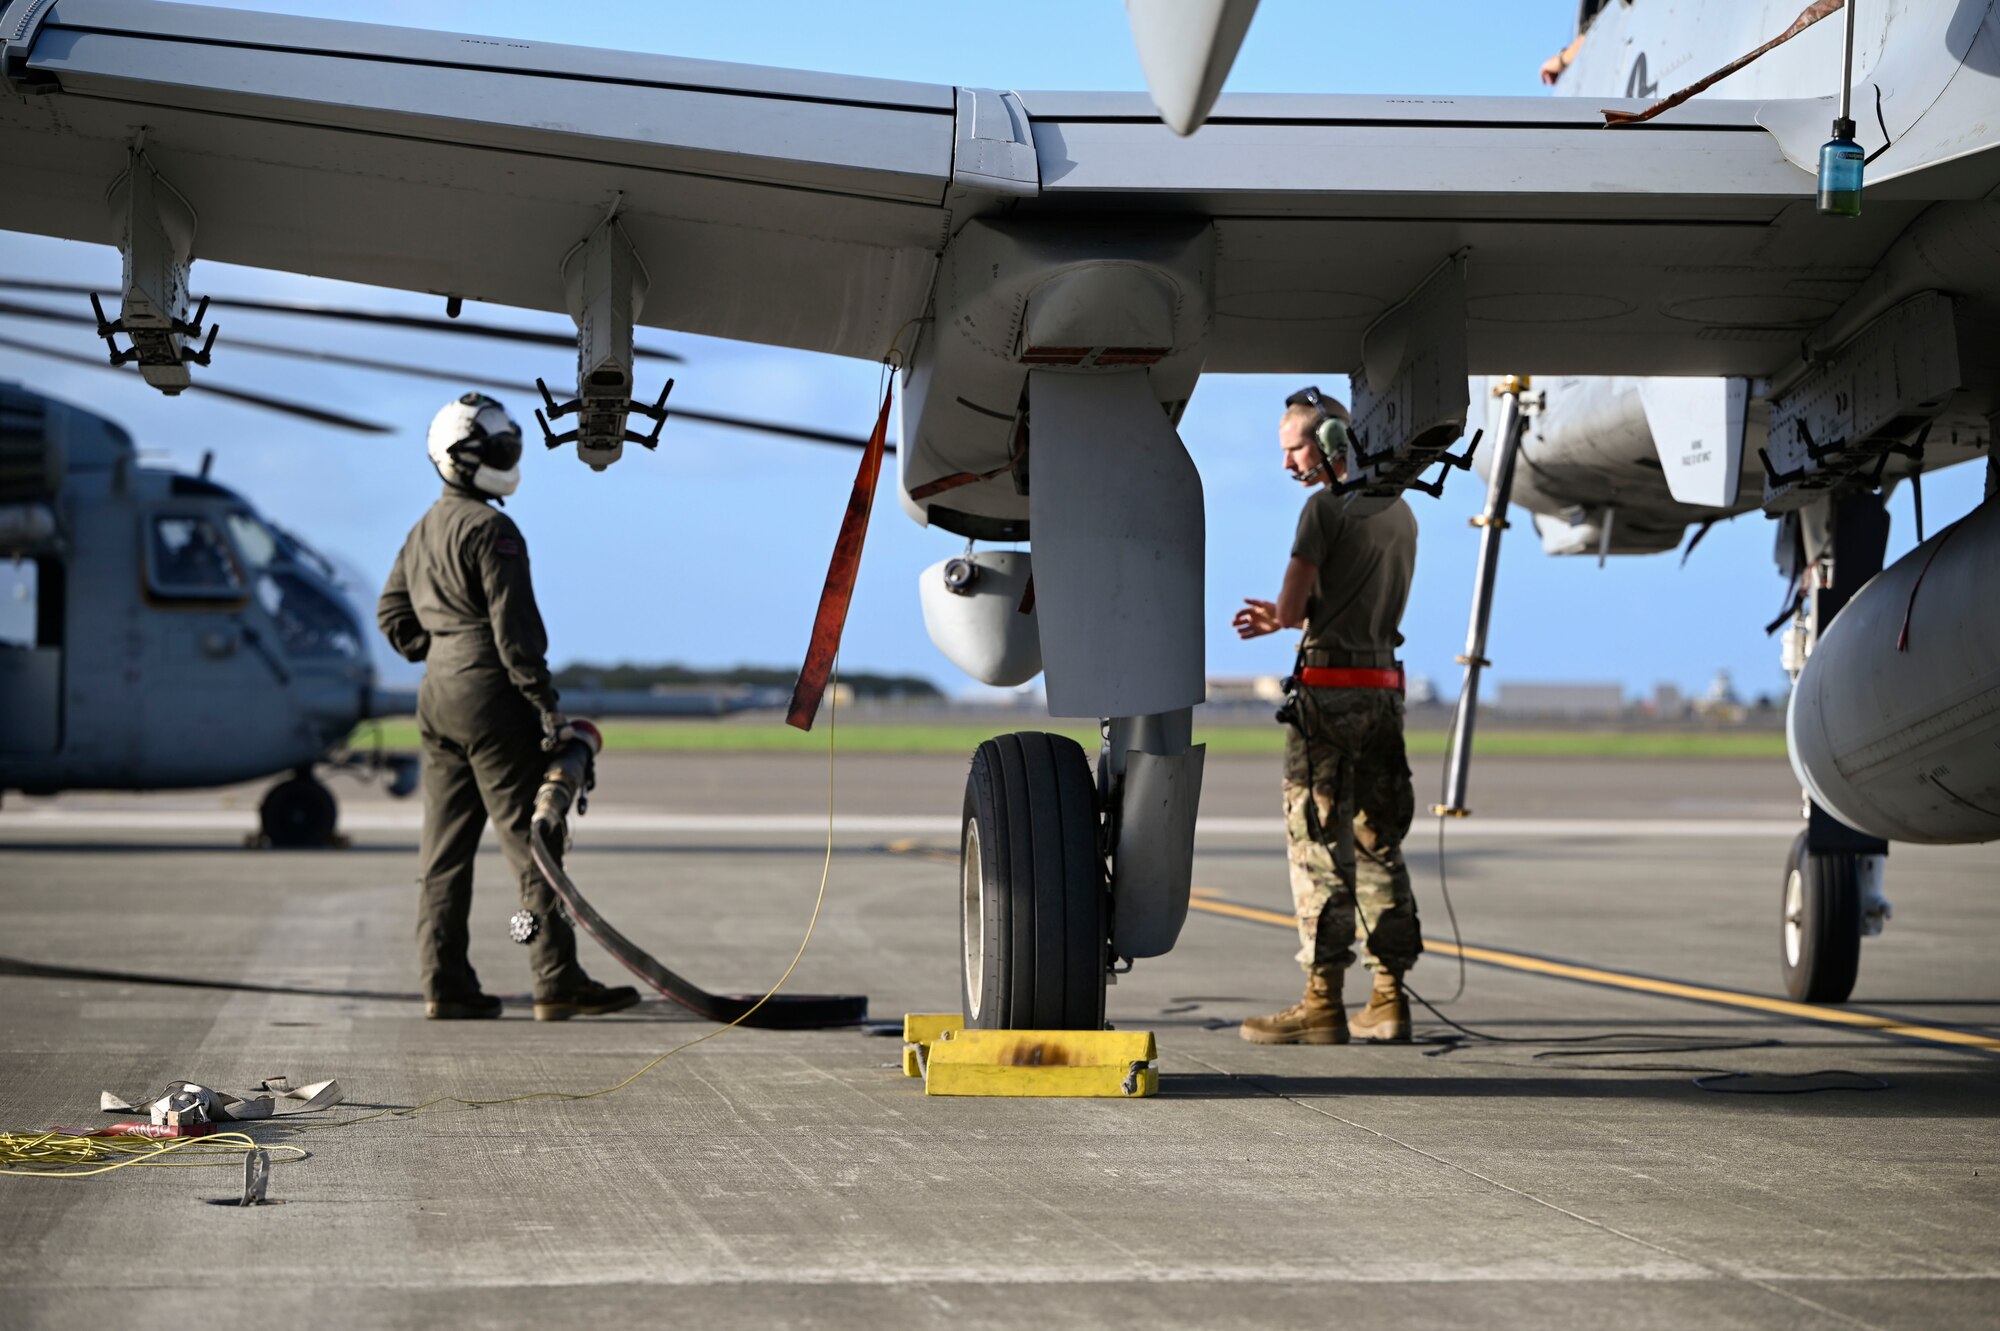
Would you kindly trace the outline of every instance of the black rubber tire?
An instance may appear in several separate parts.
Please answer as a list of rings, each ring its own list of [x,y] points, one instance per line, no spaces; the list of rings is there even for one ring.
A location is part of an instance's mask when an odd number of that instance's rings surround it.
[[[331,844],[337,823],[337,804],[334,796],[322,783],[308,774],[297,774],[274,786],[265,796],[259,810],[261,827],[269,846],[282,849],[322,848]]]
[[[1103,1029],[1108,952],[1108,892],[1097,844],[1097,795],[1089,762],[1080,746],[1063,736],[1024,731],[983,742],[973,757],[964,799],[960,859],[961,989],[967,1026],[980,1029]]]
[[[1808,854],[1805,832],[1795,840],[1783,879],[1780,908],[1780,959],[1786,991],[1796,1002],[1843,1003],[1852,992],[1858,973],[1861,937],[1861,889],[1857,857],[1848,853]]]

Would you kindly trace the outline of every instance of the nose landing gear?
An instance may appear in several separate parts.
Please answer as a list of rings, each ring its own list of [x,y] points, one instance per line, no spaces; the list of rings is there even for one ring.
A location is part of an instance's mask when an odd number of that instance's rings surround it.
[[[338,812],[335,796],[307,769],[302,768],[267,792],[258,810],[263,844],[278,849],[326,848],[334,843]]]

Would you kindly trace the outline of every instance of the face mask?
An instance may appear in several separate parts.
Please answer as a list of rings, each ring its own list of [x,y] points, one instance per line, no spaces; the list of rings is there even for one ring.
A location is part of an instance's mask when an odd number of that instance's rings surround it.
[[[518,465],[504,471],[497,471],[489,464],[480,466],[474,476],[472,484],[474,488],[484,493],[502,497],[512,494],[517,487],[520,475]]]

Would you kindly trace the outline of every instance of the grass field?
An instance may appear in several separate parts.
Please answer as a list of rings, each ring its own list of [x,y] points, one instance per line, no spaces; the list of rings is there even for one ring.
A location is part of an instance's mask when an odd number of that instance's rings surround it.
[[[1522,730],[1494,729],[1479,732],[1475,749],[1486,756],[1665,758],[1784,758],[1786,751],[1781,731],[1656,731]],[[775,717],[769,720],[602,721],[607,750],[630,752],[682,752],[697,753],[822,751],[828,740],[825,717],[812,733],[796,731]],[[991,725],[955,723],[899,724],[864,721],[838,726],[838,748],[853,753],[967,754],[1006,723],[998,719]],[[1216,754],[1277,754],[1283,747],[1283,729],[1275,724],[1266,727],[1228,726],[1197,731],[1196,739]],[[390,749],[413,750],[420,744],[414,720],[381,722],[380,742]],[[1421,729],[1407,734],[1409,752],[1419,756],[1442,755],[1449,749],[1448,733]],[[1056,726],[1093,752],[1098,745],[1094,726]],[[356,747],[374,747],[376,726],[369,725],[355,733]]]

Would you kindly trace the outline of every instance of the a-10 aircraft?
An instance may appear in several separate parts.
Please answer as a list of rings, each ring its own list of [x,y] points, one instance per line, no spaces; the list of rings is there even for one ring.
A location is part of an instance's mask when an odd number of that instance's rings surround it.
[[[1501,386],[1477,462],[1533,512],[1550,549],[1612,553],[1664,548],[1689,524],[1757,506],[1782,517],[1781,560],[1799,588],[1791,746],[1812,810],[1786,871],[1786,983],[1813,999],[1846,996],[1864,923],[1877,923],[1886,840],[1961,842],[2000,838],[2000,617],[1982,613],[1977,578],[2000,550],[2000,506],[1991,501],[1881,575],[1884,484],[1985,453],[1999,411],[2000,21],[1993,0],[1857,0],[1859,14],[1808,26],[1714,88],[1640,124],[1606,126],[1793,28],[1800,0],[1583,0],[1566,99],[1218,94],[1255,0],[1128,0],[1153,95],[954,88],[127,0],[12,0],[0,23],[0,227],[119,245],[123,300],[106,327],[153,384],[173,393],[206,363],[196,256],[570,314],[577,327],[576,381],[546,415],[591,468],[611,467],[658,401],[632,374],[634,323],[892,362],[901,367],[897,497],[913,519],[972,540],[1029,542],[1027,554],[982,552],[926,593],[927,623],[946,654],[996,678],[1042,668],[1052,713],[1103,720],[1098,766],[1056,736],[1008,736],[983,746],[966,791],[961,883],[965,1014],[980,1027],[1101,1025],[1106,972],[1171,949],[1186,915],[1202,763],[1190,713],[1203,696],[1203,495],[1174,425],[1202,373],[1353,371],[1349,503],[1367,506],[1424,484]],[[1850,90],[1853,125],[1834,157],[1869,157],[1859,216],[1821,214],[1815,168]]]

